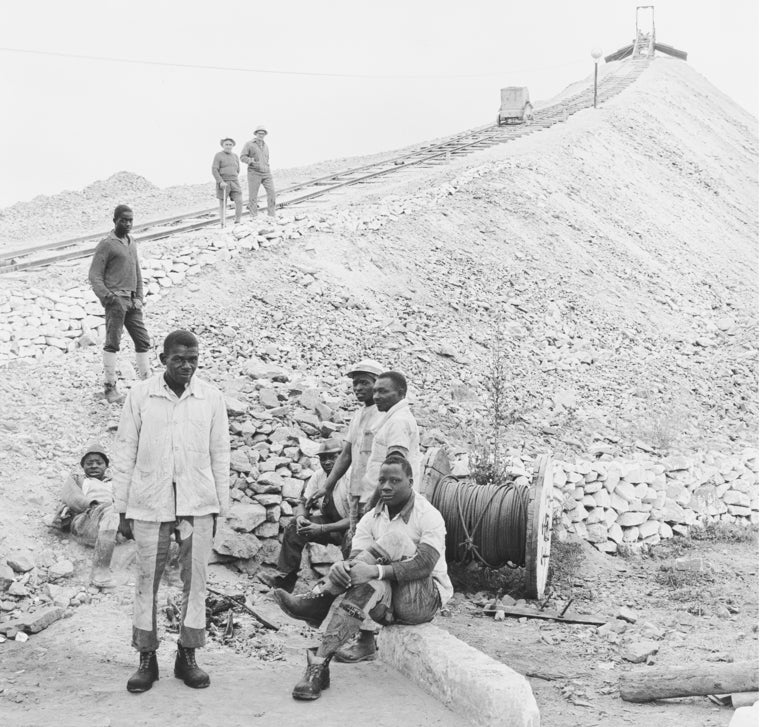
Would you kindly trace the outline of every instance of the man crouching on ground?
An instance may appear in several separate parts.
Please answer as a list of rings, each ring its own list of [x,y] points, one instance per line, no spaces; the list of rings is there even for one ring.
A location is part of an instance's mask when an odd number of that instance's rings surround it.
[[[156,601],[159,584],[168,560],[170,541],[175,532],[179,543],[180,573],[183,589],[180,629],[174,672],[189,688],[209,687],[209,675],[195,663],[195,649],[205,645],[205,606],[207,570],[218,515],[226,516],[228,510],[230,449],[227,413],[223,395],[218,389],[194,376],[199,360],[198,340],[189,331],[175,331],[166,337],[160,359],[166,370],[135,385],[128,394],[120,421],[114,458],[114,505],[121,518],[121,533],[136,540],[137,572],[133,616],[132,644],[140,654],[139,668],[126,683],[129,692],[145,692],[158,679]]]
[[[311,700],[319,698],[321,691],[329,686],[329,663],[341,647],[358,633],[364,620],[369,617],[381,624],[399,623],[412,625],[428,622],[453,594],[445,563],[445,525],[441,514],[422,496],[413,491],[412,467],[403,456],[393,453],[387,457],[380,469],[378,490],[380,499],[376,506],[361,518],[353,539],[350,560],[333,564],[324,586],[301,596],[294,596],[279,588],[274,593],[275,599],[283,610],[292,617],[317,625],[329,615],[319,648],[307,650],[307,668],[303,678],[294,688],[292,695],[294,699]]]

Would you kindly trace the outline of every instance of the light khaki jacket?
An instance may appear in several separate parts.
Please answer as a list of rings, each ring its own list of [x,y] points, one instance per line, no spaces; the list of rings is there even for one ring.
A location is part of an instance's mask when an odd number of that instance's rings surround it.
[[[133,386],[126,399],[120,420],[112,465],[115,510],[132,519],[159,522],[173,521],[177,516],[226,515],[229,508],[229,483],[230,449],[227,413],[223,395],[218,389],[194,376],[179,400],[165,383],[162,372]]]

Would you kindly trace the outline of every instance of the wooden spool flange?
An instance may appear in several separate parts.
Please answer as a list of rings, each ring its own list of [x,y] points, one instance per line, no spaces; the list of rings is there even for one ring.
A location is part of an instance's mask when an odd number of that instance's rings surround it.
[[[553,473],[552,461],[550,455],[541,455],[536,460],[533,478],[529,496],[526,528],[525,567],[525,586],[526,596],[531,599],[542,599],[544,595],[549,566],[552,526],[552,511]]]
[[[445,476],[451,473],[451,469],[449,459],[445,452],[442,448],[432,447],[426,452],[422,461],[421,472],[421,481],[419,484],[419,493],[430,498],[436,484]]]

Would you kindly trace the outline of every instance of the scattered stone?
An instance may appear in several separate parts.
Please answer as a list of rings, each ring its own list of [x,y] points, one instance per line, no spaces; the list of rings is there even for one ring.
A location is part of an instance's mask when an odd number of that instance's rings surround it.
[[[621,619],[630,623],[636,623],[637,619],[637,615],[633,610],[626,606],[622,606],[618,611],[616,615],[616,619]]]
[[[27,550],[17,551],[10,554],[6,559],[6,563],[17,573],[25,573],[31,570],[35,567],[35,560],[33,554]]]
[[[70,577],[74,572],[74,564],[69,560],[63,559],[58,561],[48,569],[48,576],[52,579],[63,578]]]
[[[633,642],[625,646],[621,651],[621,657],[627,661],[636,664],[646,662],[649,657],[657,653],[659,649],[659,644],[651,640],[640,640],[642,641]]]

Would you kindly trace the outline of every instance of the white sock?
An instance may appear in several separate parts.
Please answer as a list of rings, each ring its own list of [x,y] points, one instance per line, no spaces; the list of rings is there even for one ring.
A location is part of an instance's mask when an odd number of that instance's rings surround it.
[[[140,379],[145,379],[149,377],[151,373],[150,360],[150,352],[137,352],[136,355],[137,372]]]
[[[106,384],[116,384],[116,362],[117,356],[116,352],[112,352],[104,351],[103,354],[104,376]]]

